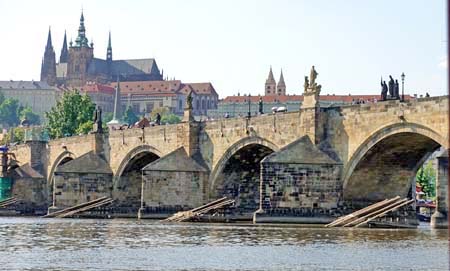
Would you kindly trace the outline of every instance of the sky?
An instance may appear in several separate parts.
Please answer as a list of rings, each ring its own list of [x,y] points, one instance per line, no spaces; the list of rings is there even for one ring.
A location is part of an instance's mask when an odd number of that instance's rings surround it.
[[[69,40],[76,38],[81,10],[84,10],[86,33],[89,40],[94,42],[94,57],[105,58],[109,30],[112,36],[113,59],[155,58],[159,68],[164,70],[164,75],[187,82],[211,82],[221,98],[238,93],[256,95],[264,93],[264,84],[271,66],[277,82],[282,68],[288,94],[301,94],[304,78],[314,64],[318,74],[317,82],[322,85],[322,94],[380,94],[380,77],[388,79],[389,74],[400,81],[400,74],[405,73],[405,93],[418,94],[445,95],[447,91],[447,32],[446,5],[444,0],[374,0],[370,1],[352,0],[224,0],[220,1],[200,0],[182,0],[146,1],[132,0],[50,1],[0,0],[0,80],[39,80],[41,63],[47,38],[48,28],[51,27],[54,48],[58,61],[65,30]]]

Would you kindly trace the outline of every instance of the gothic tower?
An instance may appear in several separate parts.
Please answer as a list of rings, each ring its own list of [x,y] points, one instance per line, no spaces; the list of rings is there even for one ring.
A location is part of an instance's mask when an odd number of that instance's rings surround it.
[[[285,84],[282,69],[281,71],[280,78],[278,83],[277,86],[277,94],[280,95],[286,95],[286,86]]]
[[[74,45],[71,41],[69,48],[69,57],[67,69],[67,73],[68,85],[75,86],[81,86],[85,84],[88,79],[88,68],[90,63],[93,58],[93,43],[89,44],[88,40],[86,37],[86,30],[84,24],[84,16],[82,11],[80,19],[80,25],[78,31],[78,35],[76,39]]]
[[[273,67],[270,67],[270,71],[267,80],[266,78],[265,89],[265,95],[268,96],[276,95],[276,82],[273,75],[272,68]]]
[[[111,32],[109,32],[109,36],[107,49],[106,60],[108,68],[108,74],[111,78],[112,74],[112,54],[111,37]]]
[[[46,46],[42,63],[41,68],[41,74],[40,79],[41,81],[45,81],[50,85],[55,85],[56,83],[56,66],[55,53],[52,44],[51,35],[51,31],[49,27],[48,37]]]
[[[59,63],[66,63],[68,62],[69,54],[67,44],[66,31],[64,34],[63,46],[61,52]]]

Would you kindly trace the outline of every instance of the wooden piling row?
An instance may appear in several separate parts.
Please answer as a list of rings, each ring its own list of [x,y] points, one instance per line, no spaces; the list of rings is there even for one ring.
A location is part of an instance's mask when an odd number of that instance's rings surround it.
[[[414,199],[409,200],[405,198],[403,199],[397,196],[391,199],[386,199],[377,203],[373,204],[362,209],[352,213],[339,218],[328,224],[324,227],[358,227],[368,223],[369,222],[401,207],[413,203]]]
[[[65,217],[73,215],[77,213],[89,210],[98,207],[111,203],[113,200],[110,198],[106,197],[102,197],[88,202],[83,203],[70,207],[66,208],[62,210],[47,214],[47,215],[43,216],[44,218],[59,217]]]
[[[0,208],[3,208],[9,205],[16,203],[18,200],[14,197],[10,197],[12,198],[8,198],[4,200],[0,201]]]
[[[219,199],[201,206],[188,211],[185,211],[179,212],[170,217],[167,218],[162,221],[164,222],[180,222],[187,221],[205,214],[210,211],[221,208],[234,203],[234,200],[224,197]]]

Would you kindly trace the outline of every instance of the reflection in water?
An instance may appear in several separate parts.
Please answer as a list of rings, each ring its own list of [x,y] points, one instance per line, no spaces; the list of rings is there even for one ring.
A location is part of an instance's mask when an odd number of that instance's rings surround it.
[[[47,219],[31,218],[0,218],[0,239],[2,246],[0,253],[0,269],[11,270],[182,270],[448,270],[447,239],[447,231],[422,228],[415,230],[391,230],[324,228],[270,225],[196,224],[160,224],[153,221],[115,220]]]

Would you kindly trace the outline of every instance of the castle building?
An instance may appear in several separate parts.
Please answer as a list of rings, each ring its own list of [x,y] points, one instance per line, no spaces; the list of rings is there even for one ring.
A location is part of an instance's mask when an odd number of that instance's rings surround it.
[[[41,68],[41,81],[45,81],[50,85],[62,85],[74,87],[80,87],[85,85],[89,82],[91,83],[108,84],[117,80],[122,82],[131,81],[148,81],[163,80],[163,75],[160,71],[154,58],[137,59],[113,60],[112,46],[111,41],[111,34],[110,32],[106,52],[106,59],[102,59],[94,57],[94,46],[93,42],[89,42],[86,36],[86,30],[84,22],[84,16],[82,11],[77,37],[74,42],[70,41],[68,47],[66,33],[64,36],[62,48],[58,64],[56,58],[52,43],[51,32],[49,29],[48,37]]]

